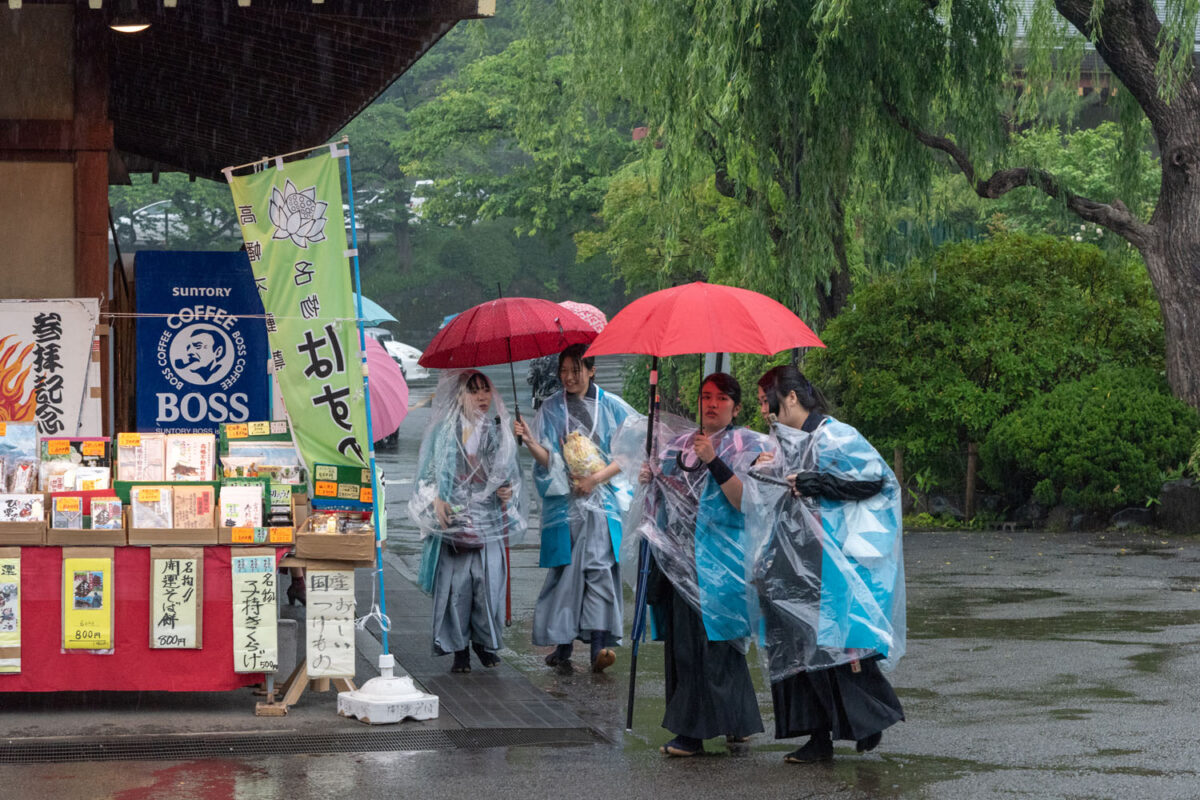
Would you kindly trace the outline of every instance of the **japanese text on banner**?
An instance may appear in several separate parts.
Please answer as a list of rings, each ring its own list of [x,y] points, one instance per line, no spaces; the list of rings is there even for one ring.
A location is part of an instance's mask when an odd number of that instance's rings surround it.
[[[346,236],[341,213],[341,188],[338,161],[325,153],[244,176],[229,176],[239,222],[265,312],[273,366],[300,450],[310,469],[315,462],[362,466],[366,465],[366,418],[354,297],[346,252]]]

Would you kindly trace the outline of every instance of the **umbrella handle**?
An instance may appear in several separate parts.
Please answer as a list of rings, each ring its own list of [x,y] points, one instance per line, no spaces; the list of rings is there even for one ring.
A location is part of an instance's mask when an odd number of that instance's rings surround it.
[[[688,473],[693,473],[702,469],[705,465],[703,461],[698,457],[695,466],[689,466],[684,463],[684,452],[682,449],[676,453],[676,463],[679,469]]]

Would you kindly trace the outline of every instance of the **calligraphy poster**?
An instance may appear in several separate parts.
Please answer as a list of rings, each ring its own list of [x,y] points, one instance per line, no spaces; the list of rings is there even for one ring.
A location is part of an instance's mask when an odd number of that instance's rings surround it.
[[[21,668],[20,648],[21,640],[21,597],[20,548],[0,548],[0,673],[19,673]]]
[[[356,316],[343,221],[339,161],[327,152],[288,164],[280,160],[256,173],[237,177],[227,172],[247,253],[265,311],[271,366],[279,384],[297,445],[311,472],[315,462],[362,467],[367,466],[366,417]]]
[[[172,433],[216,432],[220,424],[266,418],[270,402],[267,374],[263,367],[267,360],[267,338],[262,305],[254,288],[253,273],[244,253],[141,251],[136,254],[135,271],[137,314],[137,421],[139,430]],[[172,480],[207,479],[182,474]]]
[[[275,551],[271,549],[246,549],[231,557],[234,671],[240,673],[274,673],[278,667],[277,634],[277,589]]]
[[[100,387],[98,370],[93,362],[96,326],[99,321],[99,304],[96,298],[45,300],[0,300],[0,374],[6,376],[0,384],[0,419],[37,423],[38,433],[44,436],[97,436],[101,434]]]
[[[306,572],[306,647],[307,673],[310,678],[325,677],[355,677],[355,606],[353,570],[320,570],[309,568]]]
[[[63,650],[68,651],[112,651],[114,640],[113,634],[114,562],[112,548],[63,548]]]
[[[150,649],[198,649],[202,647],[202,619],[203,599],[202,590],[203,550],[199,548],[150,548]]]

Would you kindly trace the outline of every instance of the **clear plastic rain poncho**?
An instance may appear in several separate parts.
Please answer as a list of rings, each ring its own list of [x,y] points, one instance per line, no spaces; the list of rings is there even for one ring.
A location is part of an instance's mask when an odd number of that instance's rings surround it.
[[[900,486],[881,456],[856,429],[827,416],[811,433],[775,423],[772,434],[776,454],[772,462],[757,465],[752,472],[781,482],[794,473],[802,497],[794,497],[788,487],[751,478],[745,484],[742,506],[747,518],[749,582],[756,591],[770,679],[774,683],[803,671],[822,669],[880,654],[883,669],[891,669],[906,650],[906,630]]]
[[[519,542],[526,529],[525,499],[511,422],[499,393],[482,374],[474,370],[445,372],[440,378],[433,401],[431,417],[420,447],[416,485],[408,506],[410,516],[420,529],[422,538],[435,534],[460,549],[479,548],[492,541]],[[474,375],[488,381],[490,404],[484,410],[477,401],[480,395],[471,391],[469,384]],[[512,497],[505,503],[496,495],[498,490],[506,486],[512,490]],[[439,502],[442,509],[442,518],[438,513]]]
[[[624,550],[631,553],[643,536],[649,542],[655,562],[670,581],[676,592],[701,615],[709,641],[735,641],[750,636],[749,592],[745,580],[745,541],[743,513],[731,505],[709,470],[696,456],[693,441],[698,429],[695,422],[663,413],[656,424],[656,454],[651,463],[652,483],[640,487],[626,524],[632,532]],[[745,428],[729,427],[711,437],[717,455],[745,484],[751,464],[770,446],[768,437]],[[644,424],[622,431],[617,443],[618,459],[636,476],[644,459]],[[636,569],[625,571],[636,582]]]
[[[545,468],[535,462],[533,472],[536,487],[543,499],[540,566],[549,568],[571,563],[570,515],[574,512],[595,512],[607,515],[615,554],[620,554],[621,518],[633,497],[633,480],[626,471],[619,473],[586,496],[575,495],[572,482],[606,467],[612,461],[611,442],[623,423],[639,419],[640,415],[619,397],[601,389],[593,383],[582,399],[559,390],[542,404],[531,426],[531,434],[549,452],[549,463]]]

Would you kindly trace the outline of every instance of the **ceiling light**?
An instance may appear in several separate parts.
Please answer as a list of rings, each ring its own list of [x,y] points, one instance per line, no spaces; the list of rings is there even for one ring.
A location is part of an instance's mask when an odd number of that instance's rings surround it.
[[[150,21],[138,11],[135,0],[125,0],[117,4],[117,10],[109,25],[112,30],[126,34],[130,34],[142,32],[150,27]]]

